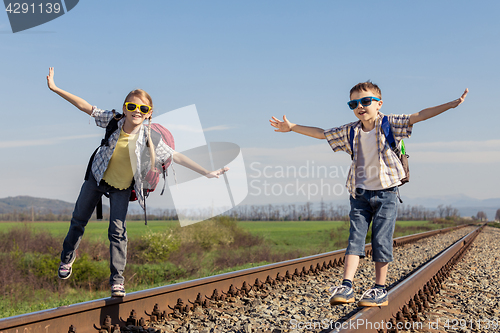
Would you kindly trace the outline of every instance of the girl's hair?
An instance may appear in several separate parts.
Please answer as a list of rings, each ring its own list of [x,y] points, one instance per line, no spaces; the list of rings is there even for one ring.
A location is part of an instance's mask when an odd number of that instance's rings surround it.
[[[127,102],[127,101],[129,97],[134,96],[139,98],[144,101],[147,101],[149,106],[151,107],[151,114],[149,118],[148,119],[148,141],[151,163],[151,168],[154,172],[155,170],[155,158],[156,160],[155,152],[155,148],[152,141],[151,136],[151,119],[153,108],[153,104],[151,96],[145,91],[141,89],[136,89],[132,91],[126,96],[124,103]]]

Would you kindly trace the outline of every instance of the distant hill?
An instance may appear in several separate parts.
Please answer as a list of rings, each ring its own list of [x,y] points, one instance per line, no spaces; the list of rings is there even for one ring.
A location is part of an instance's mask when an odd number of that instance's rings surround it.
[[[47,213],[60,214],[71,214],[74,207],[74,203],[71,203],[60,200],[41,198],[26,196],[17,196],[15,197],[9,197],[0,199],[0,214],[6,214],[16,212],[31,212],[33,208],[35,213],[43,214]]]
[[[479,211],[485,212],[489,220],[493,220],[496,214],[496,210],[500,208],[500,198],[491,198],[482,200],[469,197],[462,194],[456,194],[458,195],[440,196],[433,196],[417,198],[407,198],[403,197],[404,204],[415,205],[420,205],[424,207],[434,209],[440,205],[447,206],[449,205],[459,210],[461,216],[464,217],[476,216]]]

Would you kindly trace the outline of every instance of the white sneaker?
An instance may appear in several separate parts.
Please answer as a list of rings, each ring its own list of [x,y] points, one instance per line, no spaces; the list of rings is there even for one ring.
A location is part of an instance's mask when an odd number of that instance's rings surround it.
[[[352,288],[344,285],[339,285],[341,286],[332,287],[328,290],[332,293],[329,301],[331,306],[332,306],[340,304],[346,304],[355,302],[354,292]]]
[[[114,284],[111,288],[111,296],[114,297],[123,297],[126,295],[124,285],[122,284]]]
[[[388,294],[386,290],[377,288],[373,288],[366,291],[365,292],[362,296],[360,301],[358,302],[358,306],[363,306],[367,307],[374,306],[387,306],[388,304]]]

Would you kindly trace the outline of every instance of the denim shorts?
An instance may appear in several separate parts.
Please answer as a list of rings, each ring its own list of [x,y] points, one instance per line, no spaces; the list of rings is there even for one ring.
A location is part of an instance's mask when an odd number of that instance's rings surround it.
[[[350,196],[350,203],[351,207],[350,214],[350,234],[346,254],[353,255],[365,256],[365,240],[371,221],[372,223],[372,234],[371,238],[372,248],[372,259],[376,262],[389,262],[393,261],[393,236],[397,214],[398,190],[397,186],[388,189],[378,190],[372,190],[356,189],[356,197]]]

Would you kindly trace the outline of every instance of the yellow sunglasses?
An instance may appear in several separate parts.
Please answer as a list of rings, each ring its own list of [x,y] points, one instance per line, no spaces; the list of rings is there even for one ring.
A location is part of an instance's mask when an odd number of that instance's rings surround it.
[[[125,104],[126,109],[131,112],[133,112],[138,108],[141,113],[146,114],[151,110],[151,107],[147,105],[140,105],[135,103],[127,102]]]

